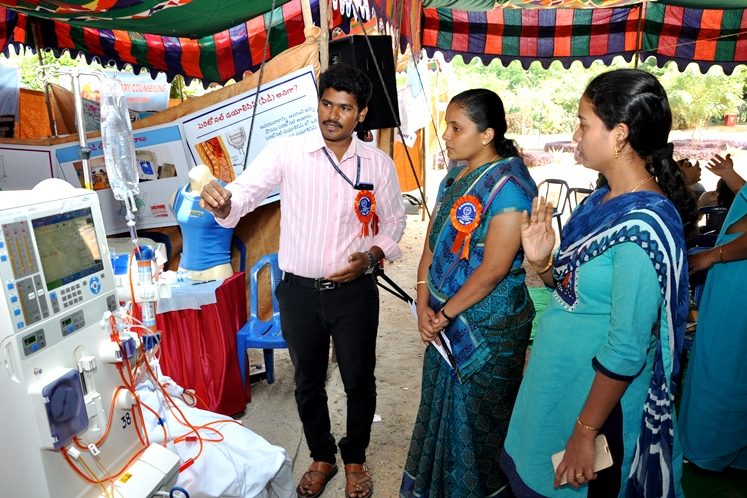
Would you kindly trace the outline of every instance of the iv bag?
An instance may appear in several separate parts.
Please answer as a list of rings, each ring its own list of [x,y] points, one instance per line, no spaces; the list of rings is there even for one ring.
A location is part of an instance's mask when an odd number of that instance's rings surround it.
[[[101,82],[101,96],[100,109],[102,142],[105,162],[109,181],[113,194],[116,199],[125,201],[135,195],[139,194],[139,181],[134,144],[134,140],[125,98],[120,83],[114,79],[103,78]]]

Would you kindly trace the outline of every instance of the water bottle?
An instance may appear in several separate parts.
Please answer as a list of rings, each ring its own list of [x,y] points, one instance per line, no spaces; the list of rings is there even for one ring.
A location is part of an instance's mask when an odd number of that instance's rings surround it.
[[[100,106],[102,144],[109,182],[115,198],[126,202],[129,197],[139,194],[139,177],[137,169],[133,135],[125,98],[120,83],[113,79],[106,78],[102,82],[102,92]]]

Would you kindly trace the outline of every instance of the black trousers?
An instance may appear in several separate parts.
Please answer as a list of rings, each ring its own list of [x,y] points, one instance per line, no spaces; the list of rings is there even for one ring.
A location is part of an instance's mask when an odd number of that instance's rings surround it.
[[[291,359],[295,368],[295,398],[312,460],[334,463],[337,446],[331,432],[325,385],[329,358],[330,336],[334,342],[336,356],[347,398],[347,412],[346,435],[338,442],[343,463],[364,463],[376,404],[375,365],[375,351],[379,312],[378,290],[373,276],[367,275],[339,288],[324,290],[302,287],[283,281],[275,288],[279,306],[282,332],[288,346]]]

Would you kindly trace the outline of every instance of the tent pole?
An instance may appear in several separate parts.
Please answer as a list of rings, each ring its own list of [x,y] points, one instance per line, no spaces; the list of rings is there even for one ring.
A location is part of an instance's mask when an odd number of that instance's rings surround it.
[[[313,21],[310,0],[301,0],[301,5],[304,24],[305,28],[313,27]]]
[[[50,125],[50,131],[52,132],[52,136],[57,137],[58,133],[53,111],[52,112],[49,90],[49,84],[46,78],[46,71],[44,66],[44,62],[39,42],[40,36],[38,23],[34,21],[32,17],[28,16],[28,21],[31,25],[31,35],[33,39],[34,46],[38,56],[42,79],[44,86],[45,104]]]
[[[328,0],[320,0],[319,4],[320,10],[320,26],[321,24],[320,49],[319,53],[320,57],[320,72],[325,72],[329,65],[329,9]]]
[[[638,68],[640,56],[640,52],[642,48],[642,34],[643,28],[644,6],[648,3],[645,1],[638,5],[639,11],[639,17],[636,36],[636,50],[634,54],[634,68]]]
[[[184,81],[183,76],[179,75],[175,75],[175,80],[177,83],[177,87],[179,94],[181,102],[183,103],[185,99],[184,96]]]
[[[404,2],[401,0],[396,3],[397,19],[395,25],[397,36],[395,36],[394,45],[394,54],[395,66],[400,52],[400,38],[399,34],[401,33],[404,10]]]

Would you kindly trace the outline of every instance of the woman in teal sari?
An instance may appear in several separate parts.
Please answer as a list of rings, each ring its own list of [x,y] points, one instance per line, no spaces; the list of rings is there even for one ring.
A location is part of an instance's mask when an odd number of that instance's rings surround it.
[[[709,162],[709,169],[722,178],[736,195],[721,230],[714,248],[690,256],[691,272],[709,270],[700,305],[693,352],[686,375],[680,410],[681,431],[684,456],[692,465],[711,471],[722,471],[728,468],[747,469],[747,369],[745,365],[747,358],[747,308],[744,303],[747,290],[747,187],[743,178],[734,171],[731,158],[717,156]]]
[[[445,350],[442,356],[435,347],[427,347],[424,360],[420,405],[400,491],[401,497],[495,497],[507,491],[507,479],[498,466],[498,458],[520,381],[533,318],[535,313],[525,285],[520,242],[521,213],[529,208],[537,190],[513,142],[505,138],[506,124],[503,105],[498,95],[489,90],[477,89],[464,92],[454,97],[447,108],[444,138],[449,158],[467,163],[449,172],[441,185],[418,270],[417,295],[418,326],[423,342],[440,344]]]

